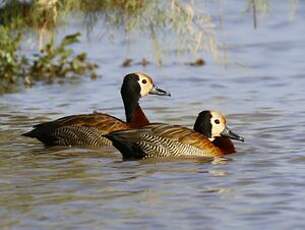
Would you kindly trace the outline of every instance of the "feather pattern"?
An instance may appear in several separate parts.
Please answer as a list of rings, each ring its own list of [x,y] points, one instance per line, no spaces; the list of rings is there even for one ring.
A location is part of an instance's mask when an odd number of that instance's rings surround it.
[[[204,136],[192,130],[181,126],[175,125],[162,124],[152,124],[145,126],[141,129],[135,129],[119,131],[108,134],[106,137],[112,141],[114,146],[118,148],[122,153],[124,159],[135,158],[135,159],[160,158],[186,158],[209,157],[222,156],[221,151],[216,147]]]
[[[90,114],[74,115],[61,118],[54,121],[42,123],[35,126],[33,130],[23,135],[31,137],[36,137],[48,146],[57,145],[69,146],[73,145],[80,146],[86,146],[99,147],[103,145],[111,145],[111,142],[102,136],[107,133],[128,128],[127,124],[121,120],[107,114],[101,113],[93,113],[95,114]]]

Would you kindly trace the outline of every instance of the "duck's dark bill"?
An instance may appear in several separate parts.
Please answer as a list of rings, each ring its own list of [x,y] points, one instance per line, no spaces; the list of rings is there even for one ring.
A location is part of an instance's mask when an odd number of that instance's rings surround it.
[[[149,94],[163,96],[170,96],[172,95],[168,92],[164,90],[154,86],[150,91]]]
[[[226,127],[221,134],[223,137],[229,137],[229,138],[243,142],[244,142],[244,138],[243,137],[238,135],[233,132],[227,127]]]

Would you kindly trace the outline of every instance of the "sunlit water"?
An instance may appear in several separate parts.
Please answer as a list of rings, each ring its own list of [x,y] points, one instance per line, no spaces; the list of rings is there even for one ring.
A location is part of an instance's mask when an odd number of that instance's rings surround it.
[[[214,63],[209,59],[205,67],[191,67],[183,64],[185,57],[178,58],[167,53],[164,66],[158,67],[153,64],[146,67],[134,66],[127,68],[119,67],[125,57],[130,57],[139,60],[145,57],[152,60],[151,46],[132,38],[128,50],[120,38],[109,45],[109,40],[95,36],[75,49],[84,50],[100,65],[100,73],[104,76],[94,81],[87,79],[75,80],[62,85],[39,85],[18,93],[1,96],[0,109],[0,219],[1,229],[127,229],[154,229],[164,227],[174,229],[305,229],[305,195],[305,137],[304,133],[305,119],[305,63],[305,29],[304,22],[305,4],[300,1],[299,12],[293,21],[289,21],[288,4],[273,5],[272,13],[259,22],[257,31],[253,29],[250,15],[241,13],[241,9],[229,4],[224,5],[224,24],[219,34],[226,43],[232,64],[226,67]],[[149,73],[160,87],[172,91],[171,99],[152,96],[142,99],[141,104],[151,121],[182,124],[191,127],[198,112],[205,109],[215,109],[226,113],[232,130],[246,137],[246,143],[236,143],[238,153],[231,156],[232,162],[216,165],[197,162],[123,162],[118,151],[110,149],[98,150],[56,148],[46,149],[38,141],[21,137],[20,134],[30,129],[30,125],[71,114],[86,113],[96,110],[107,112],[122,118],[124,114],[119,92],[122,77],[125,73],[139,70]],[[76,32],[71,28],[63,33]]]

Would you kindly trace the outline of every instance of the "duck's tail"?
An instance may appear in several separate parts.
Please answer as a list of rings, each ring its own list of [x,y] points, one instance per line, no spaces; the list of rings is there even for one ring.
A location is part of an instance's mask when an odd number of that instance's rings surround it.
[[[23,136],[34,138],[36,137],[36,129],[34,129],[30,131],[22,134],[20,135]]]

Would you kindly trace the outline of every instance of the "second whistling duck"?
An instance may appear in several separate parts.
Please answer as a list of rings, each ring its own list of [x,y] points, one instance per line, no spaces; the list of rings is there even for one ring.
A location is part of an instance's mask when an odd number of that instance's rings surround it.
[[[124,105],[126,118],[126,122],[105,113],[98,113],[75,115],[64,117],[56,120],[35,125],[33,130],[23,134],[25,136],[38,139],[47,146],[83,146],[98,147],[107,145],[111,145],[111,142],[102,135],[115,131],[131,128],[139,128],[150,123],[139,105],[140,98],[151,94],[162,96],[170,96],[170,93],[155,86],[151,77],[144,73],[137,72],[125,75],[121,89],[121,94]]]
[[[223,157],[226,153],[224,146],[218,146],[213,142],[218,138],[229,138],[238,140],[243,142],[244,138],[234,133],[227,127],[225,117],[220,113],[212,111],[202,111],[197,118],[194,126],[194,130],[177,125],[171,125],[159,123],[151,124],[145,126],[139,129],[132,129],[113,132],[105,135],[122,154],[124,160],[135,160],[153,158],[186,159],[193,159],[212,158]]]

